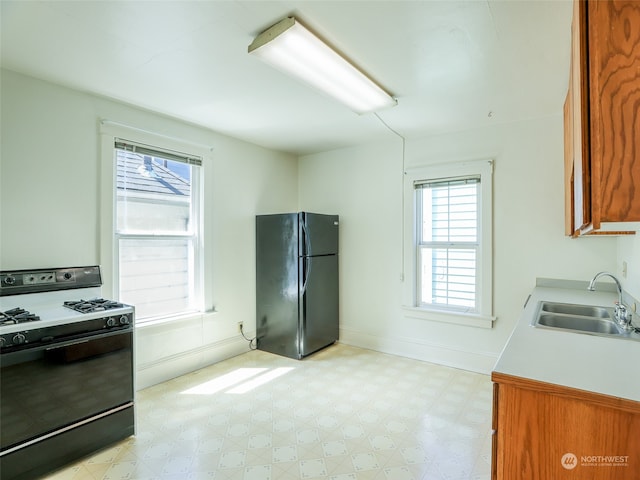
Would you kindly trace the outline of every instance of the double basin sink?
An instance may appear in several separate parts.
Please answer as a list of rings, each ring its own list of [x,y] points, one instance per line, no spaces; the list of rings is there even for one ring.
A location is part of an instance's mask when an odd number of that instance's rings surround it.
[[[614,315],[614,309],[606,307],[559,303],[540,301],[531,324],[535,327],[564,330],[579,333],[640,341],[640,333],[635,330],[626,331],[617,324]]]

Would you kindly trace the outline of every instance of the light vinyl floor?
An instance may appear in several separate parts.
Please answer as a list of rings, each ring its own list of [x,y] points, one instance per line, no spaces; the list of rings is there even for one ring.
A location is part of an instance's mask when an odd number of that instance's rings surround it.
[[[356,480],[490,480],[490,470],[492,386],[488,376],[344,345],[336,344],[302,361],[297,361],[259,351],[253,351],[138,392],[136,399],[137,429],[136,435],[47,477],[51,480],[201,480],[284,480],[307,479]]]

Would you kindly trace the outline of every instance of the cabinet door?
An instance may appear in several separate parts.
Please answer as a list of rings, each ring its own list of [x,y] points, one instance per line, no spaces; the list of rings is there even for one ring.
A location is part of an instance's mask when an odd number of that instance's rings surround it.
[[[588,95],[589,88],[588,81],[587,43],[586,20],[586,7],[584,1],[578,0],[574,2],[574,8],[572,28],[571,76],[571,105],[573,113],[571,119],[573,135],[572,149],[574,161],[573,168],[573,233],[581,230],[591,223],[591,185],[589,123],[588,108],[589,110]]]
[[[498,480],[498,430],[499,394],[499,383],[493,383],[493,397],[492,420],[492,435],[491,480]]]
[[[570,82],[569,90],[564,103],[564,164],[565,180],[564,184],[565,198],[565,235],[570,236],[574,235],[575,230],[574,225],[574,191],[573,187],[574,177],[574,167],[573,144],[572,138],[573,130],[572,91]]]
[[[606,222],[640,222],[640,202],[638,194],[640,187],[640,3],[636,0],[588,1],[589,93],[592,180],[594,187],[593,193],[594,229],[600,228],[600,224]]]
[[[496,480],[638,480],[640,452],[640,417],[639,408],[634,402],[566,388],[562,393],[563,387],[540,383],[532,389],[501,383],[498,390],[499,402],[497,406],[497,435],[494,472]]]

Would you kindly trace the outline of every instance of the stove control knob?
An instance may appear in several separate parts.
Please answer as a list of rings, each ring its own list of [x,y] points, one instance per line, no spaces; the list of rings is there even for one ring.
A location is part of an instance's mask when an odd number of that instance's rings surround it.
[[[16,281],[15,277],[11,276],[7,276],[4,281],[5,284],[10,285],[14,285]]]
[[[25,343],[26,342],[26,338],[24,334],[19,333],[15,335],[12,340],[15,345],[20,345]]]
[[[116,326],[117,323],[115,318],[112,317],[107,319],[106,323],[108,327],[112,327]]]
[[[63,276],[65,280],[70,280],[72,278],[72,274],[69,272],[65,272]]]
[[[120,324],[123,325],[127,325],[130,323],[129,319],[126,315],[122,315],[119,320]]]
[[[6,341],[4,337],[0,337],[0,348],[2,348],[6,346]]]

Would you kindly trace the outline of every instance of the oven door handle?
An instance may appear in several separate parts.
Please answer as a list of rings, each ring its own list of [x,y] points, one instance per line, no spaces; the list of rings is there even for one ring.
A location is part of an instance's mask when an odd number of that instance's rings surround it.
[[[49,346],[45,351],[45,355],[50,356],[52,361],[58,362],[69,363],[81,361],[100,356],[109,353],[125,349],[131,349],[131,344],[132,330],[127,331],[111,332],[82,338],[70,339],[66,342],[61,343]]]
[[[47,348],[45,348],[45,351],[51,351],[56,350],[61,348],[65,348],[73,346],[82,344],[87,343],[91,340],[96,338],[98,337],[92,337],[88,339],[82,339],[80,340],[67,343],[63,342]]]

